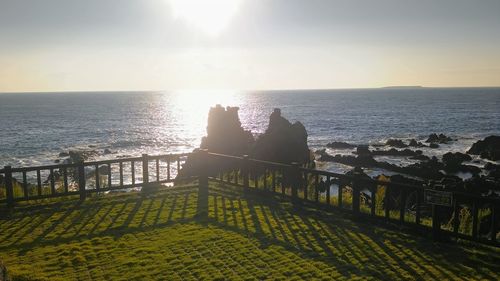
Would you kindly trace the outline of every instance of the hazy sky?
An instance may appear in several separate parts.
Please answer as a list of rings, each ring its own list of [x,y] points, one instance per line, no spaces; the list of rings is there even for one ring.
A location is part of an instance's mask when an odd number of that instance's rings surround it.
[[[130,90],[219,89],[264,89],[374,87],[396,85],[450,86],[500,86],[500,0],[379,0],[344,0],[77,0],[0,0],[0,91]]]

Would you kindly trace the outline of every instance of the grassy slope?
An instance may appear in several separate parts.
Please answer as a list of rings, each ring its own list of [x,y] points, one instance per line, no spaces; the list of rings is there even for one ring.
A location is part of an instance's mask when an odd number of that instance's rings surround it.
[[[109,195],[91,198],[80,204],[77,200],[34,207],[20,207],[7,218],[0,218],[0,255],[15,280],[169,280],[222,279],[239,280],[272,279],[290,280],[309,279],[339,280],[346,279],[439,279],[446,280],[485,279],[498,280],[500,276],[500,250],[486,247],[461,244],[435,244],[423,238],[375,226],[365,222],[353,222],[345,214],[293,209],[290,204],[268,196],[246,194],[235,189],[212,184],[209,199],[209,220],[197,218],[198,191],[196,187],[178,187],[149,194],[134,193]]]

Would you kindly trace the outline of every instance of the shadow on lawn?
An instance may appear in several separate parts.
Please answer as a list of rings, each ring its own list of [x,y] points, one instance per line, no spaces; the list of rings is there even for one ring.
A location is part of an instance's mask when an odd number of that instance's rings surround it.
[[[95,237],[108,236],[120,237],[125,234],[146,231],[180,222],[195,221],[197,188],[192,186],[179,188],[171,191],[147,194],[142,193],[122,195],[116,195],[111,198],[105,196],[90,198],[83,202],[75,201],[42,205],[38,207],[20,207],[8,217],[0,218],[0,249],[18,249],[22,252],[40,245],[52,245],[70,242],[77,239],[90,239]]]
[[[362,222],[342,213],[313,210],[307,204],[297,207],[271,194],[248,192],[228,192],[227,187],[212,189],[210,195],[214,214],[209,219],[210,223],[241,234],[257,238],[262,248],[272,245],[279,245],[301,256],[325,262],[339,269],[345,276],[362,270],[372,276],[384,279],[431,278],[460,279],[461,276],[470,275],[476,278],[496,279],[500,261],[499,253],[481,245],[469,245],[466,250],[459,244],[447,244],[434,243],[423,238],[388,228],[375,226],[370,221]]]
[[[361,272],[381,279],[432,278],[458,279],[465,274],[477,278],[496,279],[500,261],[499,253],[480,246],[467,246],[439,244],[395,230],[379,227],[367,222],[354,221],[343,213],[312,210],[306,205],[296,207],[274,195],[242,190],[236,187],[220,185],[209,190],[201,190],[193,186],[175,188],[165,191],[90,198],[83,202],[74,201],[19,208],[7,218],[0,218],[0,250],[18,250],[21,255],[39,245],[55,245],[83,239],[106,236],[119,237],[126,234],[153,230],[177,223],[195,222],[205,226],[212,225],[255,239],[262,249],[276,244],[303,258],[312,259],[326,263],[347,277]]]

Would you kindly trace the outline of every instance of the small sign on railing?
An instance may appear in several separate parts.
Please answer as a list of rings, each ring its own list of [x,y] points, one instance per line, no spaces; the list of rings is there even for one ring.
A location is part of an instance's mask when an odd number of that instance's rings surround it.
[[[451,192],[443,191],[432,189],[425,189],[424,192],[424,202],[428,204],[439,205],[443,206],[452,207],[453,203],[453,193]]]

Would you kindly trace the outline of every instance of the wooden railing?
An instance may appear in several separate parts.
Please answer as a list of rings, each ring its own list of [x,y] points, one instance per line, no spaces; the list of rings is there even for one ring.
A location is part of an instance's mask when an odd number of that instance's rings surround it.
[[[451,191],[452,197],[449,207],[431,204],[424,199],[424,193],[432,187],[410,185],[393,182],[374,180],[360,174],[346,175],[302,167],[295,163],[287,164],[251,159],[247,156],[240,157],[200,151],[196,154],[180,154],[151,156],[145,154],[141,157],[79,163],[20,168],[5,167],[0,170],[0,176],[4,177],[5,193],[0,201],[11,208],[16,202],[64,196],[79,196],[82,200],[90,193],[94,193],[138,187],[155,183],[159,184],[173,182],[188,156],[197,163],[200,188],[208,189],[208,179],[242,187],[246,189],[278,194],[297,204],[308,202],[317,207],[335,208],[359,216],[365,216],[380,220],[394,222],[428,232],[432,232],[435,239],[444,239],[452,237],[475,241],[500,247],[497,239],[500,199],[455,191]],[[130,177],[123,176],[125,171],[129,171]],[[43,183],[43,174],[49,175]],[[29,173],[35,176],[28,177]]]
[[[0,170],[0,176],[4,176],[4,187],[0,192],[6,192],[0,198],[0,203],[6,203],[10,208],[16,202],[35,200],[65,196],[79,196],[82,200],[90,193],[94,193],[139,187],[149,183],[167,183],[172,182],[189,154],[176,154],[151,156],[144,153],[141,157],[116,159],[110,160],[40,166],[30,167],[14,168],[7,166]],[[128,177],[124,176],[125,171],[129,173]]]
[[[230,167],[224,170],[219,170],[210,178],[217,181],[246,188],[272,193],[277,193],[297,203],[310,202],[319,207],[331,207],[352,213],[357,216],[364,216],[386,221],[394,222],[432,234],[436,240],[445,240],[451,237],[475,241],[489,245],[500,246],[497,236],[499,231],[500,199],[496,197],[485,197],[458,191],[451,191],[451,206],[447,207],[426,202],[423,194],[428,190],[432,190],[432,186],[418,186],[392,182],[374,180],[361,175],[348,175],[306,168],[296,164],[283,164],[251,159],[246,156],[240,157],[209,153],[209,157],[223,161],[228,161],[231,165],[222,165],[219,161],[217,166]]]

